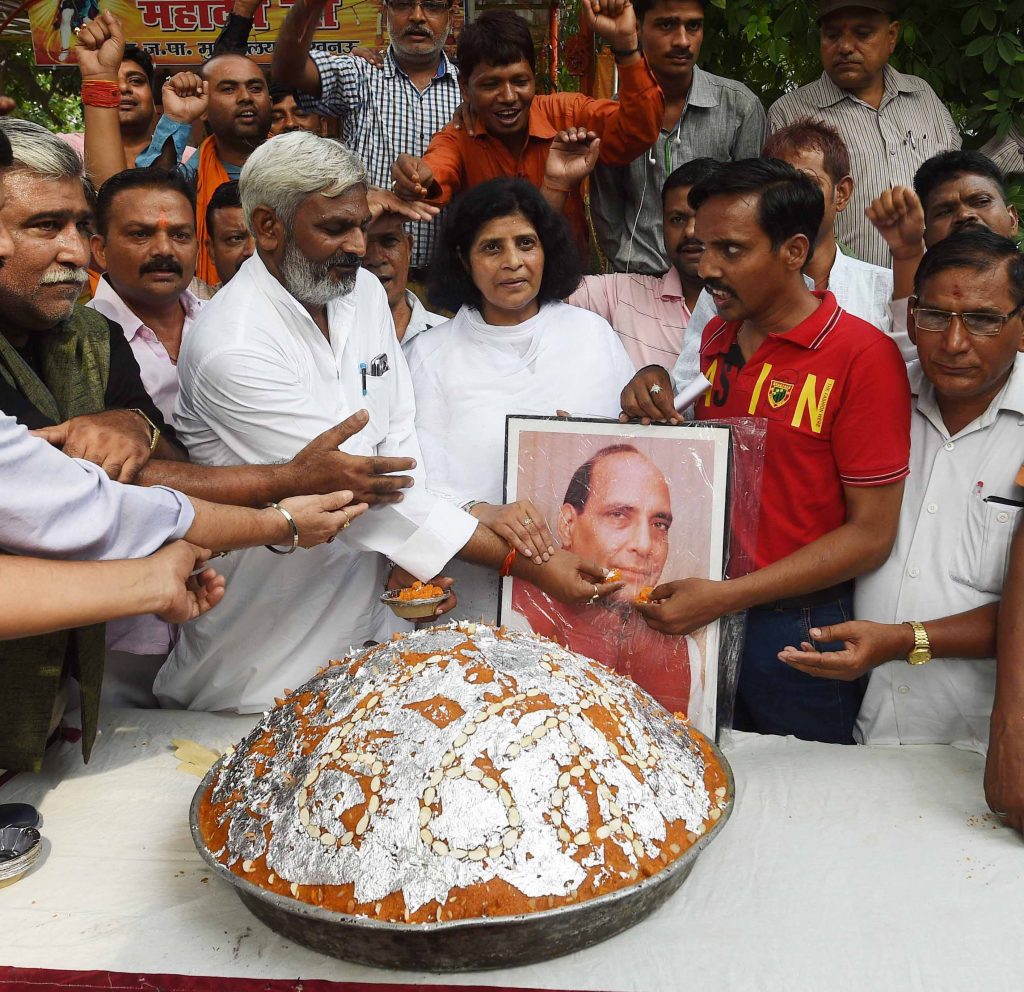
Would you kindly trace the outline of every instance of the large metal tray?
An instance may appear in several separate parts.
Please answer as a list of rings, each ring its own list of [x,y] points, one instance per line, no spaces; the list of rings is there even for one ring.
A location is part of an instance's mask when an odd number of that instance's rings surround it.
[[[716,745],[709,744],[727,776],[727,801],[718,821],[678,859],[662,871],[631,886],[577,904],[522,915],[421,924],[383,922],[323,909],[264,889],[239,876],[215,859],[204,843],[198,827],[199,806],[222,762],[215,764],[197,790],[190,806],[191,833],[197,849],[213,873],[234,887],[240,899],[259,920],[288,939],[328,955],[364,965],[393,969],[438,972],[471,971],[518,966],[547,960],[594,945],[639,923],[675,893],[688,877],[701,851],[717,836],[730,816],[735,802],[735,781],[730,765]]]

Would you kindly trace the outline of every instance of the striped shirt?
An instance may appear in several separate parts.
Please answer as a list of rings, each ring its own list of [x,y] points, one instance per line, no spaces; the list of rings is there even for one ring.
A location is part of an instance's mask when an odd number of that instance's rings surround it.
[[[672,130],[662,129],[653,148],[622,168],[598,163],[591,179],[591,214],[598,242],[613,271],[660,275],[670,268],[663,246],[661,189],[668,175],[676,168],[697,158],[710,157],[721,162],[759,156],[766,134],[766,115],[757,97],[742,83],[706,72],[695,65],[687,104]]]
[[[941,152],[961,147],[961,138],[948,111],[925,80],[898,72],[890,66],[885,66],[883,99],[878,109],[838,87],[825,73],[816,81],[783,96],[769,109],[769,126],[773,132],[807,115],[836,127],[849,148],[855,187],[849,207],[836,218],[836,237],[861,260],[891,268],[891,255],[881,235],[865,216],[865,210],[881,192],[895,185],[912,186],[915,172],[925,160]]]
[[[371,184],[387,189],[391,187],[391,166],[401,153],[423,156],[432,137],[448,123],[461,101],[456,68],[443,51],[437,74],[422,93],[399,65],[390,46],[379,69],[355,55],[333,56],[318,50],[309,52],[320,74],[320,96],[296,93],[296,102],[300,109],[342,118],[341,141],[360,157],[368,171]],[[437,225],[432,222],[413,222],[407,226],[414,240],[411,262],[412,268],[423,268],[428,264],[436,237]]]
[[[991,158],[1004,174],[1019,173],[1024,172],[1024,133],[1019,127],[1013,126],[1005,138],[1001,140],[994,138],[981,148],[981,152]]]

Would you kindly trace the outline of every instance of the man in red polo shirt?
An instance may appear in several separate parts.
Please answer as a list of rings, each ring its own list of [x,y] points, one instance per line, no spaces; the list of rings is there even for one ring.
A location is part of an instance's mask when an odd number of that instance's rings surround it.
[[[658,138],[665,109],[664,95],[640,52],[635,14],[628,0],[583,0],[581,8],[593,28],[610,43],[618,70],[619,100],[595,99],[579,93],[535,94],[535,50],[528,23],[512,11],[485,11],[464,27],[458,40],[457,58],[464,101],[462,124],[451,123],[433,137],[422,158],[401,154],[392,167],[393,189],[400,197],[442,205],[462,190],[497,177],[523,177],[544,191],[545,165],[550,147],[558,131],[583,127],[601,138],[600,161],[612,166],[625,166],[650,149]],[[564,202],[564,211],[585,254],[588,241],[586,214],[578,186],[565,197],[564,191],[553,191],[552,198]]]
[[[699,270],[720,314],[704,328],[700,366],[712,385],[696,406],[698,420],[756,416],[767,421],[764,474],[753,559],[757,569],[743,577],[721,581],[690,579],[665,583],[655,589],[651,606],[638,606],[653,629],[683,635],[725,614],[748,610],[736,711],[736,728],[849,744],[865,684],[816,679],[788,667],[776,657],[785,645],[809,640],[806,630],[852,615],[852,579],[883,564],[895,539],[909,457],[910,394],[904,363],[892,338],[839,308],[831,292],[810,292],[801,277],[823,216],[822,192],[807,176],[777,159],[751,159],[725,165],[692,189],[689,201],[696,211],[696,235],[706,246]],[[640,372],[622,392],[624,414],[671,420],[672,384],[666,371],[653,367]]]

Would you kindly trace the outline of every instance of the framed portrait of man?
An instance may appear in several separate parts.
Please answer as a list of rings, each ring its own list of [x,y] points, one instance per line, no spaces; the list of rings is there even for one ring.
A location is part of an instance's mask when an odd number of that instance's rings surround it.
[[[560,546],[609,571],[624,583],[623,589],[594,603],[569,606],[551,599],[530,583],[510,577],[502,580],[499,621],[511,628],[537,632],[632,679],[672,711],[685,713],[696,728],[714,737],[720,632],[718,621],[685,637],[652,631],[635,605],[662,582],[691,577],[722,579],[725,560],[730,442],[728,426],[648,426],[593,420],[509,416],[506,431],[505,501],[530,498]]]

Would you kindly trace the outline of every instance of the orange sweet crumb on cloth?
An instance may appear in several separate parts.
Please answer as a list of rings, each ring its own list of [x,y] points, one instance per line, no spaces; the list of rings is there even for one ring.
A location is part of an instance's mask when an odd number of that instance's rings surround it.
[[[437,586],[429,584],[425,584],[417,580],[412,586],[402,589],[395,598],[402,602],[417,601],[445,595],[444,590]]]

